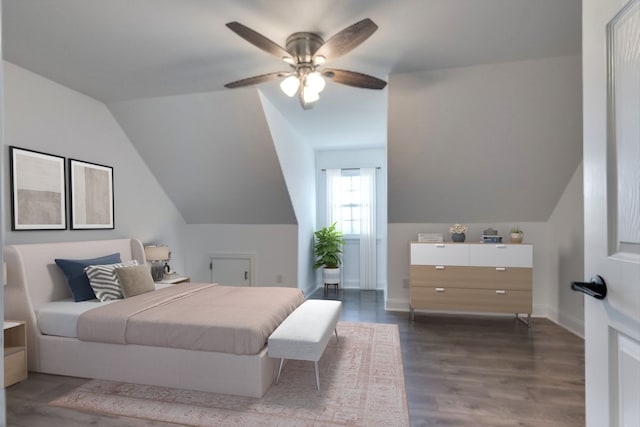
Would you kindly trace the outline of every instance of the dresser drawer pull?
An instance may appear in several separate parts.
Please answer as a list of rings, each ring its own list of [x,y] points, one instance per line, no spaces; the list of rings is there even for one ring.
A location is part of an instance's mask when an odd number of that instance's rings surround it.
[[[496,290],[495,292],[497,293],[495,294],[504,295],[506,294],[506,290]]]
[[[437,248],[443,248],[446,246],[443,244],[435,244],[434,246]]]
[[[435,291],[438,292],[445,292],[445,289],[443,288],[435,288]]]
[[[502,249],[507,248],[507,246],[503,244],[499,245],[496,245],[496,248]]]
[[[502,272],[506,271],[506,268],[504,267],[496,267],[496,271],[500,271]]]
[[[434,267],[436,268],[434,269],[439,270],[445,270],[445,266],[443,265],[439,265]]]

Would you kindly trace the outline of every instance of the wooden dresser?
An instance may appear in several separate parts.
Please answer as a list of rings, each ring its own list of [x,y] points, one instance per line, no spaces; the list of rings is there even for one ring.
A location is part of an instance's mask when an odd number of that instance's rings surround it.
[[[524,244],[452,243],[426,243],[410,242],[410,311],[412,321],[414,317],[414,309],[424,309],[448,311],[492,312],[501,313],[527,314],[528,324],[532,310],[532,245]]]

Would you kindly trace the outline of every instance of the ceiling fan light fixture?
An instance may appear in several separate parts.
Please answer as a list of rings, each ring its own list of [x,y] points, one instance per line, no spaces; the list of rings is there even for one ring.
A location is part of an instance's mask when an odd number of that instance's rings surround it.
[[[246,78],[225,84],[226,88],[237,88],[260,84],[264,82],[279,80],[282,91],[289,97],[297,96],[303,109],[307,110],[313,107],[313,103],[319,100],[319,95],[325,87],[327,79],[339,84],[360,88],[380,90],[386,88],[387,82],[376,77],[353,71],[337,69],[318,69],[326,64],[348,53],[369,38],[379,28],[371,19],[366,18],[341,30],[326,41],[315,32],[296,32],[286,38],[286,49],[253,30],[237,22],[231,22],[226,24],[229,29],[256,47],[282,60],[291,67],[288,71],[274,72]]]
[[[320,73],[316,71],[313,71],[306,76],[306,82],[305,86],[310,88],[313,91],[319,94],[324,89],[326,84],[325,81]]]
[[[281,81],[280,86],[282,90],[287,96],[292,97],[296,94],[300,85],[300,81],[296,75],[291,75]]]
[[[313,64],[317,66],[324,64],[326,62],[326,58],[325,57],[321,55],[318,55],[313,58]]]
[[[306,104],[312,103],[318,101],[319,99],[319,93],[315,91],[310,87],[306,85],[303,88],[303,99]]]

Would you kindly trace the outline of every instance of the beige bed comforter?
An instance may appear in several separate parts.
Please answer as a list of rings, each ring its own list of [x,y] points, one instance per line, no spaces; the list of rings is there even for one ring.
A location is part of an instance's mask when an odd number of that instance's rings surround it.
[[[304,299],[302,291],[294,288],[272,287],[237,287],[195,283],[189,283],[174,286],[143,294],[87,311],[80,316],[77,323],[77,335],[80,340],[122,344],[135,344],[250,355],[259,353],[264,347],[270,334]]]

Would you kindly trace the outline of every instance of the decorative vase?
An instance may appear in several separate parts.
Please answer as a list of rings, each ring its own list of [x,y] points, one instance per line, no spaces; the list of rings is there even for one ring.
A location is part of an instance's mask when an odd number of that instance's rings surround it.
[[[323,269],[323,283],[326,284],[330,284],[335,285],[339,284],[340,280],[340,268],[338,267],[333,268],[325,267]]]
[[[521,233],[511,233],[510,235],[511,243],[522,243],[523,239],[523,234]]]
[[[464,242],[466,237],[465,234],[466,233],[452,233],[451,237],[453,242]]]

